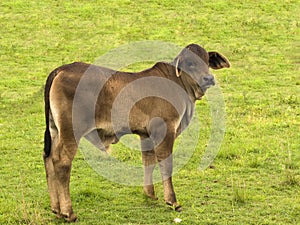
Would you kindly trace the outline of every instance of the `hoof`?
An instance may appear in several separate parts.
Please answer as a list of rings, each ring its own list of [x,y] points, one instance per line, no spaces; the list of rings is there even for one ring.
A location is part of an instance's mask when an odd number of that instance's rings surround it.
[[[151,195],[145,194],[146,196],[147,197],[153,200],[158,200],[158,197],[154,196],[156,195]]]
[[[68,222],[76,222],[77,218],[77,217],[74,213],[68,216],[64,216],[64,217],[67,223]]]
[[[51,208],[52,212],[57,216],[55,217],[59,219],[62,218],[64,217],[60,214],[60,210],[58,209],[52,208],[52,210]]]
[[[177,206],[174,208],[176,212],[181,212],[183,210],[181,206],[179,206],[181,205]]]
[[[182,206],[175,202],[176,203],[171,203],[167,202],[165,203],[171,207],[171,208],[177,212],[181,212],[182,210]]]
[[[144,192],[145,196],[153,200],[158,200],[158,197],[155,196],[155,194],[148,193]]]
[[[60,215],[61,217],[59,218],[64,218],[66,222],[75,222],[77,220],[77,216],[74,214],[72,210],[70,211],[72,212],[66,213],[60,213]]]
[[[144,189],[144,194],[148,197],[154,200],[158,200],[158,199],[155,195],[154,189],[153,185],[148,185],[150,186],[145,186]]]

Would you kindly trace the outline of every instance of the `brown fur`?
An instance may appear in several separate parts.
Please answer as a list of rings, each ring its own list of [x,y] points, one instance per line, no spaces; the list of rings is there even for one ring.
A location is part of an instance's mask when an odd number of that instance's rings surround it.
[[[99,148],[105,150],[112,144],[117,143],[120,137],[127,133],[134,133],[140,136],[144,169],[144,190],[147,196],[156,199],[152,178],[153,168],[157,161],[160,168],[164,189],[164,196],[166,203],[173,206],[178,211],[182,210],[177,202],[172,182],[172,150],[175,139],[189,123],[193,114],[195,101],[201,99],[208,87],[215,84],[212,76],[209,71],[209,67],[219,69],[230,66],[228,59],[216,52],[208,53],[201,47],[195,44],[185,47],[172,63],[159,62],[149,69],[136,73],[130,73],[115,71],[110,69],[83,63],[74,63],[59,67],[50,74],[47,80],[45,90],[45,110],[46,122],[44,160],[52,211],[59,216],[63,216],[69,221],[75,221],[76,217],[72,209],[69,188],[71,165],[76,153],[79,141],[83,137]],[[183,90],[177,91],[168,85],[169,83]],[[131,105],[130,112],[126,112],[127,105]],[[122,101],[117,98],[122,94]],[[142,97],[146,93],[151,95]],[[166,97],[159,98],[159,94]],[[112,109],[117,106],[117,111]]]

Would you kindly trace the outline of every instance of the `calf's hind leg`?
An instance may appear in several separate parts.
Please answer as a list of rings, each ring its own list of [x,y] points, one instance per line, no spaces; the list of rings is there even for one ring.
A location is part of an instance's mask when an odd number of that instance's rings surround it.
[[[77,145],[75,141],[67,141],[62,138],[58,139],[60,140],[55,149],[53,149],[52,157],[53,167],[55,175],[55,180],[56,188],[59,204],[60,211],[60,215],[66,218],[67,221],[72,222],[76,220],[77,218],[73,211],[71,202],[69,185],[70,183],[70,177],[72,161],[76,153],[77,149]]]
[[[57,189],[56,178],[53,164],[51,155],[47,157],[45,155],[43,156],[44,162],[44,166],[45,166],[48,189],[50,197],[50,201],[51,209],[54,213],[58,215],[59,218],[60,214],[60,207],[59,202]]]
[[[50,154],[49,156],[43,155],[44,163],[46,174],[47,181],[49,194],[50,196],[50,203],[51,209],[59,218],[60,214],[60,208],[58,195],[56,179],[52,158],[52,154],[55,149],[56,149],[58,141],[58,131],[55,125],[51,119],[49,123],[50,123],[51,143],[51,147]]]

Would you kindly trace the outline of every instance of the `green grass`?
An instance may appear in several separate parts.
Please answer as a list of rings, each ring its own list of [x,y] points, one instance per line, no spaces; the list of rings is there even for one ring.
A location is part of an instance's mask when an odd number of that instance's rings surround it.
[[[48,1],[14,1],[2,0],[0,4],[0,148],[0,224],[59,224],[63,222],[51,214],[42,157],[44,124],[43,107],[43,86],[48,73],[58,66],[75,61],[93,62],[104,53],[123,44],[144,40],[157,40],[169,42],[182,46],[195,42],[210,50],[216,50],[227,56],[232,65],[231,69],[214,72],[222,89],[226,106],[226,133],[220,151],[211,168],[201,171],[197,170],[209,137],[209,106],[206,98],[197,104],[202,126],[196,151],[188,163],[173,177],[178,199],[185,209],[182,213],[173,212],[163,202],[163,192],[161,183],[155,184],[159,201],[152,201],[144,198],[141,187],[124,186],[105,179],[90,168],[80,151],[74,161],[71,182],[71,196],[75,212],[79,215],[79,224],[172,224],[175,217],[182,218],[181,224],[300,224],[300,128],[299,19],[300,4],[296,1],[182,1],[177,0],[125,1]],[[120,159],[134,164],[139,162],[140,155],[120,145],[114,146],[113,152]],[[133,65],[130,69],[141,69]]]

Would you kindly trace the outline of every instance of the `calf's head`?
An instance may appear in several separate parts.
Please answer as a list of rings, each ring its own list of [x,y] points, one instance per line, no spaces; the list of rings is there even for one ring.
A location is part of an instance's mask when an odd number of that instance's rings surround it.
[[[215,69],[230,68],[230,63],[224,56],[217,52],[208,52],[200,46],[196,44],[190,44],[184,48],[174,60],[173,64],[175,67],[176,74],[178,77],[183,76],[189,76],[193,82],[200,88],[203,94],[204,94],[207,89],[211,86],[215,85],[214,76],[210,73],[209,68]]]

